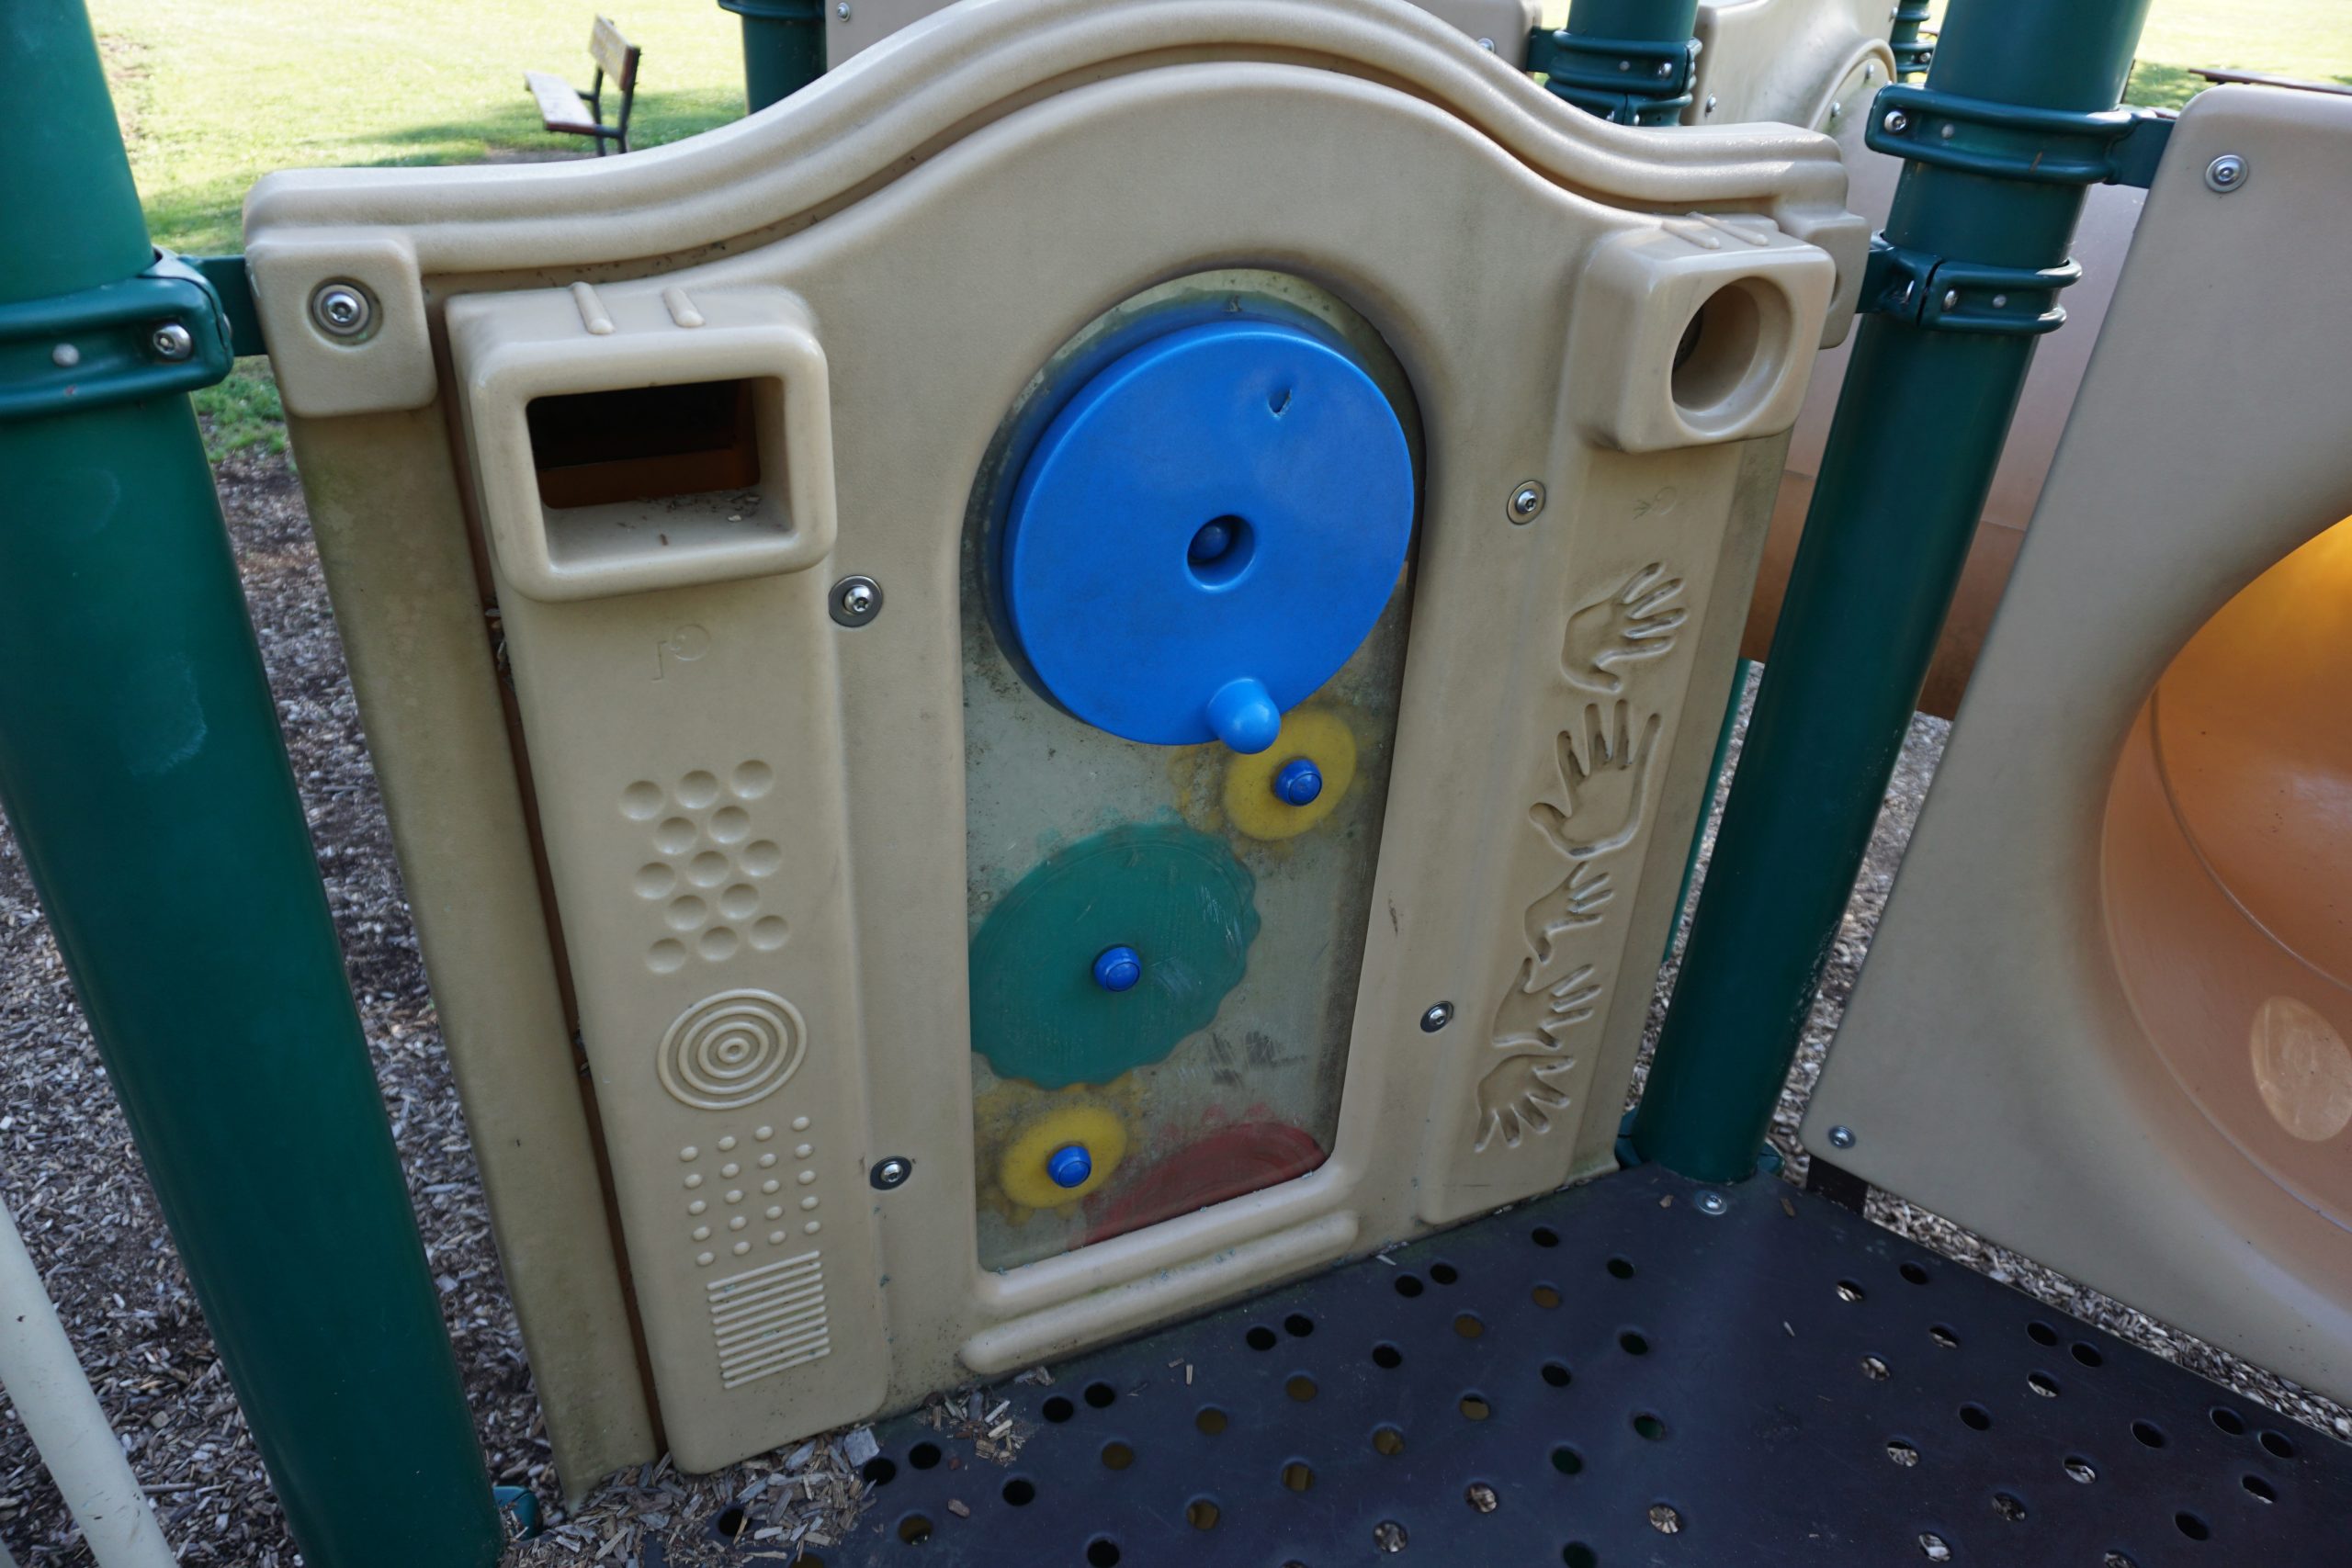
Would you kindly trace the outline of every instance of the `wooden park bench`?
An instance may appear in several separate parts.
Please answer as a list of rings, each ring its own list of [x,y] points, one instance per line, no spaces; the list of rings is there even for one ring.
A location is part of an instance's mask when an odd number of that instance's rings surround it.
[[[2334,95],[2352,96],[2352,86],[2338,83],[2305,80],[2267,73],[2220,68],[2196,68],[2192,73],[2212,83],[2264,85]]]
[[[588,51],[596,67],[594,85],[585,98],[560,73],[526,72],[526,85],[536,98],[545,130],[553,132],[594,137],[598,155],[604,155],[609,141],[621,152],[628,152],[628,126],[641,51],[626,39],[610,18],[599,15],[593,27]],[[618,98],[616,121],[609,127],[602,119],[602,95],[608,82],[616,88]]]

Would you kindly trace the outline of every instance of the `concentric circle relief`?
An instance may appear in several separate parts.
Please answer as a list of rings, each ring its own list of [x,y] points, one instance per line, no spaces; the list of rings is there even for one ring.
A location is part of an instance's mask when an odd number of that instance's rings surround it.
[[[806,1026],[797,1009],[783,998],[754,988],[718,993],[690,1007],[669,1027],[660,1047],[657,1066],[662,1086],[682,1103],[703,1110],[730,1110],[752,1104],[781,1088],[799,1067],[805,1053]]]

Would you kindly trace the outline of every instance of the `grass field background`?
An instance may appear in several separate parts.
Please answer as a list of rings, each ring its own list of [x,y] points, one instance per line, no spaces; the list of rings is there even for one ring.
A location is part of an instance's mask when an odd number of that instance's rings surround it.
[[[587,85],[585,43],[596,0],[471,0],[435,6],[406,0],[345,0],[332,7],[298,0],[93,0],[92,6],[151,226],[160,246],[197,254],[237,250],[243,194],[259,175],[276,168],[465,163],[581,151],[582,141],[543,132],[521,77],[526,68],[559,71]],[[2211,64],[2352,83],[2352,0],[2154,0],[2130,94],[2134,102],[2177,107],[2200,85],[2189,69]],[[604,0],[625,32],[645,51],[631,132],[639,147],[677,141],[741,115],[740,24],[710,0]],[[283,447],[275,394],[261,361],[246,361],[230,381],[199,396],[217,452],[250,445]],[[1566,0],[1548,0],[1553,20],[1566,14]]]

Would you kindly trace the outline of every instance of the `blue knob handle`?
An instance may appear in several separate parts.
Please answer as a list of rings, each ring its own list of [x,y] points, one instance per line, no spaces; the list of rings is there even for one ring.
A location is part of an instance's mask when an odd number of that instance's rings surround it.
[[[1131,947],[1122,944],[1110,947],[1096,956],[1091,967],[1093,980],[1104,990],[1115,993],[1131,989],[1139,982],[1143,972],[1142,960],[1136,951]]]
[[[1311,760],[1302,757],[1286,761],[1276,774],[1273,790],[1279,798],[1293,807],[1304,807],[1317,799],[1323,788],[1323,779],[1318,769]]]
[[[1227,682],[1211,696],[1205,712],[1211,729],[1237,753],[1254,754],[1268,750],[1279,736],[1283,715],[1265,685],[1254,678],[1243,677]]]
[[[1092,1174],[1091,1156],[1084,1145],[1073,1144],[1063,1146],[1054,1151],[1047,1160],[1046,1168],[1050,1179],[1060,1188],[1072,1189],[1082,1185]]]

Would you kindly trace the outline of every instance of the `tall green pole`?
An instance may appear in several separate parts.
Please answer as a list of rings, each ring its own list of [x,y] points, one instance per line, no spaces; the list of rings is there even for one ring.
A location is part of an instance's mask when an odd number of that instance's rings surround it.
[[[2035,342],[1998,325],[2031,310],[2025,289],[1968,287],[1971,269],[1941,274],[1913,313],[1866,316],[1861,324],[1677,985],[1631,1137],[1641,1156],[1702,1180],[1732,1181],[1750,1174],[1809,1012],[1989,488]],[[1929,94],[2020,109],[2043,130],[2062,118],[2030,111],[2108,111],[2117,104],[2149,0],[1952,0],[1926,85]],[[1944,161],[1905,164],[1884,236],[1901,253],[2022,274],[2063,265],[2083,201],[2081,185],[1973,171]],[[1931,157],[1950,122],[1962,148],[1976,137],[1966,104],[1926,135]],[[1891,89],[1874,110],[1888,135],[1929,131],[1885,107],[1903,89]],[[1941,276],[1964,280],[1947,295]]]
[[[1699,0],[1572,0],[1566,26],[1558,30],[1536,29],[1529,36],[1526,69],[1544,76],[1548,91],[1588,112],[1624,125],[1675,124],[1690,102],[1698,49],[1693,38]]]
[[[825,0],[718,0],[721,7],[741,17],[748,110],[755,113],[814,81],[826,70]]]
[[[356,1014],[194,417],[185,394],[131,395],[117,377],[145,344],[166,359],[189,357],[187,330],[115,321],[104,308],[155,263],[81,0],[17,0],[0,8],[0,55],[12,62],[11,151],[0,163],[0,392],[63,398],[67,410],[0,417],[0,793],[111,1080],[299,1547],[314,1568],[488,1568],[502,1552],[502,1529]]]

